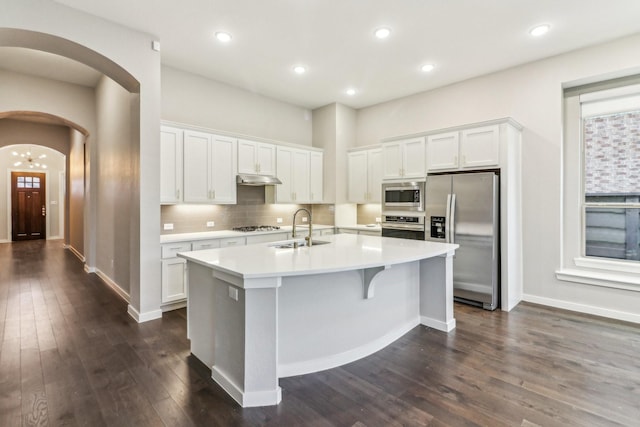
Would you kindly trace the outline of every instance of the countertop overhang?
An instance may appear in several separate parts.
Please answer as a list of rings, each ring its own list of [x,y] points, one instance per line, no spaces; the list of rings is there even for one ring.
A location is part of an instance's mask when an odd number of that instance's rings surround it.
[[[341,234],[330,236],[323,236],[319,239],[331,243],[312,247],[286,248],[277,248],[271,243],[216,249],[212,249],[179,253],[178,256],[201,265],[244,279],[309,275],[383,267],[435,257],[436,256],[451,256],[459,246],[455,244],[361,235]]]

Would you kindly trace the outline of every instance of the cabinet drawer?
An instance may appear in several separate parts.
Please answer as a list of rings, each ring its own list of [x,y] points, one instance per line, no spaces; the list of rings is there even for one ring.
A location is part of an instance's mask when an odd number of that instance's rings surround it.
[[[202,250],[209,249],[220,248],[221,244],[220,243],[220,239],[216,239],[214,240],[208,240],[196,241],[192,242],[192,250],[196,251],[197,250]]]
[[[186,252],[191,250],[191,242],[177,242],[172,244],[163,244],[161,247],[161,255],[163,259],[168,258],[175,258],[179,252]]]
[[[235,237],[233,238],[228,238],[220,239],[220,247],[238,246],[242,246],[246,244],[245,238],[243,237]]]
[[[246,237],[246,245],[261,243],[269,242],[273,242],[287,239],[287,233],[269,233],[271,234],[266,234],[250,236]]]

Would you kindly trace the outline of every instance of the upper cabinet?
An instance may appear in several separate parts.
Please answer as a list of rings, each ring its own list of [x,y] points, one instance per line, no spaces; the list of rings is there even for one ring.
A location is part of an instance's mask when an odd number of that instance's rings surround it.
[[[392,179],[417,178],[424,177],[426,173],[425,156],[425,137],[417,137],[408,139],[382,143],[382,149],[383,179]]]
[[[276,176],[283,182],[279,186],[267,186],[267,198],[269,202],[276,203],[321,203],[323,199],[323,152],[302,149],[285,146],[276,146]]]
[[[379,203],[381,199],[382,163],[382,148],[354,151],[348,153],[348,200],[353,203]]]
[[[323,165],[323,152],[312,151],[310,152],[309,175],[309,188],[310,186],[309,202],[314,203],[323,203]]]
[[[165,126],[161,126],[160,153],[160,200],[162,204],[173,204],[182,202],[183,192],[183,130],[176,128]]]
[[[237,140],[233,138],[194,131],[184,131],[184,164],[189,166],[184,168],[184,202],[191,203],[236,204],[237,146]]]
[[[272,144],[240,139],[238,141],[238,173],[245,174],[254,174],[272,176],[276,176],[276,146]]]
[[[498,167],[500,162],[500,136],[499,125],[491,125],[452,132],[430,135],[427,139],[427,172],[449,171]]]

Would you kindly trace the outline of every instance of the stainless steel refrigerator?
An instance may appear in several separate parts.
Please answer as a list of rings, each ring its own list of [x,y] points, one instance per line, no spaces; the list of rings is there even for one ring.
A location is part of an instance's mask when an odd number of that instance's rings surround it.
[[[425,204],[426,240],[455,243],[460,245],[453,262],[453,274],[454,300],[476,305],[488,310],[493,310],[499,307],[500,271],[499,254],[499,177],[495,172],[470,173],[431,175],[427,177]]]

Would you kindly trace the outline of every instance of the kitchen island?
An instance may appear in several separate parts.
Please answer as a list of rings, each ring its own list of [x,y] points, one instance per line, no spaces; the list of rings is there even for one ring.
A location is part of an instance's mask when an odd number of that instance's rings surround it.
[[[188,262],[188,335],[191,341],[191,353],[212,369],[212,377],[243,407],[273,405],[282,400],[278,378],[315,372],[349,363],[378,351],[420,324],[448,332],[455,328],[453,312],[452,257],[458,245],[371,236],[343,234],[322,237],[326,244],[291,248],[275,243],[180,253]]]

